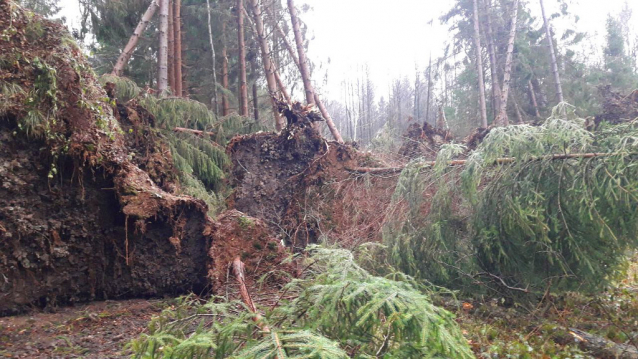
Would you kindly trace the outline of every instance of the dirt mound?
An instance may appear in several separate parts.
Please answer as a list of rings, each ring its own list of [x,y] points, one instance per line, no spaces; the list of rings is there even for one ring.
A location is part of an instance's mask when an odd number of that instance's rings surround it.
[[[213,241],[208,253],[210,260],[208,266],[208,277],[214,292],[218,292],[227,282],[229,266],[238,255],[246,266],[247,281],[253,283],[267,273],[271,274],[268,278],[267,284],[275,287],[286,282],[285,278],[280,278],[279,275],[282,271],[292,273],[293,269],[292,264],[282,262],[289,257],[289,251],[281,244],[281,239],[274,235],[272,230],[262,220],[247,216],[243,213],[236,210],[229,210],[219,215],[215,222],[209,227],[208,231],[212,236]]]
[[[284,111],[289,124],[280,134],[270,133],[260,133],[235,137],[229,145],[227,150],[232,162],[232,184],[234,192],[229,201],[229,207],[233,207],[251,216],[259,218],[272,228],[284,233],[286,243],[297,250],[302,248],[309,243],[315,242],[321,236],[320,219],[308,216],[309,211],[322,199],[324,185],[345,180],[352,174],[347,169],[369,164],[370,160],[350,146],[327,141],[320,136],[312,126],[312,119],[303,112],[292,115]]]
[[[638,90],[633,91],[628,95],[624,95],[611,89],[611,86],[608,85],[603,87],[599,88],[600,93],[603,98],[603,112],[595,117],[595,124],[597,125],[601,122],[605,121],[614,124],[633,120],[638,118]]]
[[[61,25],[46,21],[23,10],[13,3],[1,0],[0,5],[0,78],[0,228],[0,315],[20,311],[32,305],[46,306],[63,303],[105,298],[120,298],[182,293],[188,290],[200,291],[206,284],[207,251],[212,237],[204,232],[208,227],[207,208],[203,201],[170,193],[173,179],[170,154],[148,137],[152,132],[150,123],[136,121],[129,109],[123,121],[116,121],[105,93],[99,86],[90,67],[68,33]]]
[[[421,126],[417,123],[411,123],[403,135],[404,141],[399,151],[400,155],[410,159],[420,157],[424,157],[427,159],[434,159],[442,145],[451,141],[452,137],[450,132],[441,129],[435,128],[426,123]]]

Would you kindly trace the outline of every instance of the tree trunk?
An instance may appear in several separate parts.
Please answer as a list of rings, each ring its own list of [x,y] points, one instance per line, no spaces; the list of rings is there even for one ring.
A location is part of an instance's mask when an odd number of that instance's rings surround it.
[[[284,85],[277,71],[274,73],[276,81],[278,85],[279,90],[283,96],[286,102],[290,104],[292,103],[290,95],[288,94]]]
[[[317,106],[322,114],[331,133],[337,142],[343,143],[342,137],[340,134],[326,108],[313,90],[314,102]],[[294,63],[301,72],[301,64],[295,52],[282,29],[276,21],[273,21],[275,29],[279,34]],[[288,102],[292,101],[286,92],[281,79],[277,75],[277,80],[282,90],[282,93]],[[265,11],[270,18],[274,18],[269,9],[265,6]]]
[[[540,119],[540,115],[537,101],[536,96],[531,80],[529,80],[528,83],[528,85],[530,96],[531,101],[535,112],[535,116]]]
[[[226,91],[228,91],[229,86],[228,69],[228,62],[226,40],[226,20],[222,24],[222,85],[225,91],[222,94],[222,116],[226,116],[229,115],[229,100]]]
[[[207,8],[208,29],[212,60],[213,89],[213,109],[216,116],[218,115],[218,106],[217,87],[216,64],[216,60],[215,51],[212,32],[211,15],[210,0],[206,0]]]
[[[180,97],[184,96],[183,86],[182,61],[182,44],[181,21],[181,0],[174,0],[174,17],[175,53],[174,71],[175,81],[175,95]]]
[[[428,89],[426,103],[426,115],[424,123],[428,123],[427,122],[429,118],[430,108],[430,102],[431,96],[432,90],[431,92],[432,86],[431,75],[432,59],[432,55],[430,51],[428,70]]]
[[[160,13],[159,36],[158,66],[158,95],[161,97],[165,97],[168,89],[168,71],[167,67],[168,43],[168,12],[169,0],[160,0]]]
[[[518,0],[514,0],[513,5],[511,29],[510,32],[506,57],[503,82],[501,98],[501,106],[495,120],[495,124],[505,126],[509,124],[506,111],[511,76],[512,62],[517,23],[518,4]]]
[[[305,91],[306,101],[309,104],[314,104],[314,90],[311,82],[310,73],[308,66],[304,48],[296,10],[293,0],[287,0],[288,7],[290,15],[294,37],[297,48],[299,62],[299,66]]]
[[[150,5],[144,14],[142,18],[135,29],[133,34],[129,40],[123,51],[120,55],[111,73],[118,76],[121,76],[124,68],[130,59],[140,37],[146,28],[148,24],[159,7],[157,0],[152,0]]]
[[[489,55],[492,86],[493,110],[495,118],[497,112],[500,108],[501,96],[501,90],[498,77],[496,54],[492,27],[490,9],[491,5],[491,0],[486,0],[485,5],[486,9],[487,25],[487,29],[488,51]]]
[[[262,61],[266,78],[268,90],[270,95],[273,109],[273,115],[275,120],[276,128],[278,131],[284,128],[285,124],[284,119],[279,115],[277,106],[274,97],[277,91],[277,84],[275,76],[275,70],[270,57],[270,50],[265,34],[263,22],[261,15],[261,11],[257,0],[250,0],[255,23],[255,29],[257,32],[258,40],[260,47],[262,57]]]
[[[544,23],[544,26],[549,47],[551,58],[551,62],[552,68],[555,84],[558,102],[564,102],[561,83],[554,48],[550,30],[547,19],[545,13],[544,5],[543,0],[539,0],[540,2],[542,15]]]
[[[478,5],[477,0],[473,0],[473,8],[474,12],[473,16],[474,28],[474,42],[476,54],[476,68],[478,77],[479,95],[479,99],[481,119],[481,127],[487,127],[487,115],[486,111],[485,88],[483,72],[483,64],[482,60],[481,47],[479,26]]]
[[[169,4],[168,27],[168,54],[167,58],[168,78],[168,85],[170,90],[173,95],[176,95],[175,90],[175,76],[174,72],[175,54],[175,47],[174,49],[175,42],[174,23],[174,19],[173,0],[169,0]]]
[[[246,63],[245,59],[246,55],[244,33],[244,17],[243,0],[237,0],[237,17],[238,35],[239,57],[239,114],[242,116],[248,116],[248,101],[247,86]]]

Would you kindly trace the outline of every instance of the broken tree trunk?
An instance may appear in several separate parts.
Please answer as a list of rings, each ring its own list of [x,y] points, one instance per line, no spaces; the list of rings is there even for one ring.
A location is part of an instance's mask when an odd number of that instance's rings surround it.
[[[552,68],[555,84],[558,102],[564,102],[561,83],[553,43],[549,26],[545,12],[543,0],[538,0],[540,1],[541,11],[543,19],[545,31],[549,47],[551,58],[551,62]]]
[[[169,0],[160,0],[160,13],[159,36],[158,68],[158,96],[163,97],[167,96],[168,84],[168,70],[167,66],[168,44],[168,28]]]
[[[124,68],[127,64],[132,54],[135,49],[139,39],[142,34],[155,13],[159,7],[157,0],[152,0],[150,5],[142,17],[142,18],[135,29],[133,34],[129,40],[123,51],[118,58],[112,72],[113,75],[121,76]]]
[[[626,344],[619,344],[602,337],[591,334],[574,328],[570,328],[569,333],[579,344],[580,346],[593,353],[596,357],[605,358],[632,359],[638,359],[638,348],[632,345]]]
[[[277,333],[271,331],[267,324],[264,323],[264,319],[258,311],[249,293],[245,282],[244,265],[239,256],[234,259],[232,265],[233,271],[239,285],[240,296],[241,296],[244,303],[253,314],[253,320],[260,329],[267,335],[272,334],[274,340],[276,344],[276,352],[275,358],[278,359],[286,358],[286,357]]]
[[[511,25],[505,64],[500,108],[494,122],[496,125],[503,126],[507,126],[509,123],[506,110],[511,77],[513,53],[516,34],[518,7],[518,0],[514,0],[513,5]]]
[[[483,64],[482,60],[481,47],[479,25],[479,20],[478,7],[477,0],[473,0],[473,12],[474,32],[473,36],[474,40],[476,61],[476,67],[478,78],[479,94],[479,98],[481,121],[481,126],[485,128],[487,127],[487,115],[486,108],[485,91],[485,87],[483,73]]]
[[[259,5],[258,0],[250,0],[257,35],[262,57],[262,63],[264,67],[264,71],[266,78],[268,90],[270,95],[273,109],[273,115],[275,120],[276,128],[279,131],[284,128],[285,124],[284,119],[279,114],[277,105],[274,97],[277,91],[277,83],[275,75],[276,71],[270,57],[270,49],[265,34],[264,26],[260,8]]]
[[[238,35],[239,57],[239,114],[242,116],[248,116],[248,101],[247,86],[246,63],[246,54],[244,32],[244,19],[243,0],[237,0],[237,17]]]
[[[614,154],[608,153],[576,153],[574,154],[559,154],[537,157],[530,158],[529,161],[552,160],[560,160],[578,158],[608,157]],[[399,167],[381,167],[377,168],[371,167],[360,167],[348,168],[349,171],[359,173],[382,174],[400,173],[405,167],[404,165]],[[495,165],[512,163],[517,161],[517,159],[513,157],[497,158],[493,164]],[[447,163],[448,166],[461,166],[466,164],[468,160],[452,160]],[[422,163],[424,167],[434,167],[437,161],[427,161]]]

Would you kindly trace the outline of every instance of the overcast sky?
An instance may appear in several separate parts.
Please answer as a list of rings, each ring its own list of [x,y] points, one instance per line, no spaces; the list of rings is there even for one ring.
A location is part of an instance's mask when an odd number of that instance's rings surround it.
[[[318,67],[314,75],[316,81],[320,82],[324,92],[332,97],[339,97],[341,82],[357,73],[362,66],[367,65],[380,94],[386,93],[392,79],[402,76],[414,77],[416,65],[422,70],[427,67],[430,51],[435,58],[441,53],[444,43],[450,36],[446,26],[440,24],[438,18],[452,6],[454,0],[305,0],[312,10],[301,15],[309,27],[311,38],[309,56]],[[576,30],[599,36],[592,39],[601,42],[607,14],[617,14],[626,0],[571,0],[570,12],[581,16]],[[71,25],[78,25],[78,0],[60,0],[63,8],[61,15],[66,16]],[[558,11],[558,0],[545,0],[547,15]],[[529,6],[534,16],[540,17],[540,8],[537,0],[529,0]],[[627,0],[634,13],[633,19],[638,25],[638,0]],[[304,0],[297,0],[297,6],[304,4]],[[327,73],[328,82],[324,84],[323,77]],[[560,28],[562,24],[556,23],[555,27]],[[427,24],[433,19],[432,25]]]

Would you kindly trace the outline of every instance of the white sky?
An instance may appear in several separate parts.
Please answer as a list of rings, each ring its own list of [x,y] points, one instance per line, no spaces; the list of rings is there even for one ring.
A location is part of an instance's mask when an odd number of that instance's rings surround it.
[[[297,0],[296,5],[308,4],[313,9],[301,15],[309,27],[311,39],[308,57],[318,66],[314,76],[317,81],[322,80],[327,70],[328,82],[320,86],[329,97],[339,97],[342,79],[352,78],[363,65],[367,64],[378,94],[386,94],[392,79],[404,76],[414,79],[415,66],[422,70],[427,67],[430,51],[434,58],[441,54],[444,42],[451,37],[445,25],[441,25],[438,18],[452,6],[454,0]],[[571,0],[570,12],[581,16],[576,29],[593,35],[599,34],[597,41],[601,41],[607,14],[618,14],[625,0]],[[77,27],[79,10],[77,0],[61,0],[62,10],[59,16],[65,16],[69,24]],[[547,15],[558,11],[558,0],[545,0]],[[528,0],[533,16],[540,18],[540,8],[537,0]],[[627,0],[633,10],[633,21],[638,25],[638,0]],[[562,24],[553,24],[560,29]],[[427,25],[434,18],[433,25]]]
[[[451,39],[447,25],[440,25],[439,17],[452,8],[453,0],[305,0],[314,10],[302,15],[303,20],[307,23],[314,38],[310,43],[309,57],[317,64],[330,62],[328,69],[328,83],[323,87],[330,97],[339,96],[339,86],[344,78],[353,77],[362,64],[367,64],[377,87],[377,94],[387,94],[391,81],[404,75],[414,80],[415,64],[422,70],[427,67],[430,51],[434,57],[441,55],[445,40]],[[625,0],[573,0],[569,12],[581,16],[576,29],[591,34],[604,34],[607,14],[618,14]],[[559,10],[558,0],[545,0],[547,16]],[[540,18],[541,14],[538,0],[527,1],[534,17]],[[633,11],[633,20],[638,25],[638,0],[627,0]],[[431,19],[435,19],[432,26],[427,24]],[[561,24],[553,24],[559,28]],[[320,74],[314,80],[319,80]]]

